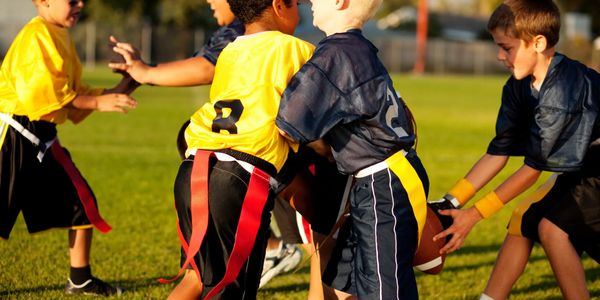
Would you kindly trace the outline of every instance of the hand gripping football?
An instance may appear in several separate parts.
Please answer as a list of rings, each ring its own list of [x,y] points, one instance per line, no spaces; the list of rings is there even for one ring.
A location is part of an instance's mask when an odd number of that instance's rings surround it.
[[[413,267],[427,274],[439,274],[442,270],[445,259],[445,255],[439,254],[440,249],[445,245],[446,239],[440,239],[434,242],[433,237],[443,230],[442,224],[436,214],[435,214],[428,205],[427,210],[426,220],[419,245],[413,260]]]

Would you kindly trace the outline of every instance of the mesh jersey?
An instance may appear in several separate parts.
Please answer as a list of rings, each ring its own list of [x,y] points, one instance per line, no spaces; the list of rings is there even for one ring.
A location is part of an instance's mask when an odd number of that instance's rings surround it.
[[[535,169],[558,172],[574,171],[580,169],[584,162],[584,158],[591,144],[600,138],[600,120],[598,116],[600,105],[600,74],[580,63],[558,54],[553,59],[539,93],[532,94],[531,76],[518,81],[512,76],[503,87],[502,101],[496,124],[496,135],[489,145],[487,153],[494,155],[525,156],[525,163]]]
[[[297,141],[303,144],[323,137],[330,145],[339,170],[345,173],[353,173],[367,166],[380,162],[401,149],[408,149],[413,146],[415,139],[405,111],[404,103],[395,91],[389,74],[377,56],[377,48],[364,37],[360,30],[351,30],[345,33],[331,35],[320,42],[312,58],[292,79],[283,95],[277,119],[277,126]]]
[[[221,52],[228,44],[234,40],[239,36],[244,34],[245,28],[243,24],[237,18],[233,22],[226,26],[220,28],[214,33],[206,44],[198,51],[192,56],[196,57],[201,56],[205,58],[214,65],[216,65],[217,60]]]
[[[64,107],[78,95],[98,95],[102,94],[102,89],[91,89],[83,85],[80,81],[82,68],[73,43],[69,35],[68,30],[48,23],[40,17],[35,17],[22,29],[13,42],[3,62],[0,77],[0,112],[26,116],[32,121],[43,120],[59,124],[64,122],[68,118],[75,121],[82,120],[77,116],[88,115],[83,111]]]
[[[231,149],[253,155],[273,164],[279,171],[287,157],[290,146],[289,142],[280,135],[275,125],[275,119],[281,96],[289,80],[311,56],[314,48],[311,44],[277,31],[270,31],[247,36],[241,36],[227,46],[220,55],[215,70],[215,75],[210,92],[210,101],[205,104],[192,116],[190,124],[185,133],[188,150],[197,148],[210,150]]]

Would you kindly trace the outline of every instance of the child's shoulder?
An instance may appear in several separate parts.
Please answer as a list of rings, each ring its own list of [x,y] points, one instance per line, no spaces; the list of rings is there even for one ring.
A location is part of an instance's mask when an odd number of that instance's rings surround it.
[[[317,47],[319,54],[325,56],[338,56],[341,54],[348,57],[364,57],[378,52],[377,48],[366,38],[362,34],[359,30],[353,30],[343,33],[337,33],[327,37],[320,41]]]
[[[227,46],[228,50],[237,49],[238,51],[245,48],[254,48],[269,52],[278,51],[287,51],[293,48],[299,49],[303,52],[308,52],[312,53],[314,46],[310,43],[299,38],[276,31],[267,31],[260,33],[238,37],[234,42]]]

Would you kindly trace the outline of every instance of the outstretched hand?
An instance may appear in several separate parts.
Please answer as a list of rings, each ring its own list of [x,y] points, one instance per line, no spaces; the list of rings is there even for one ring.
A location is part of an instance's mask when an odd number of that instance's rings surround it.
[[[440,251],[440,254],[449,253],[456,251],[463,245],[467,236],[475,224],[483,218],[474,207],[466,209],[460,209],[440,210],[439,214],[452,217],[453,221],[452,225],[450,227],[433,237],[434,241],[445,238],[450,235],[452,235],[451,239],[446,244]]]
[[[146,71],[149,67],[141,60],[139,50],[130,44],[128,43],[120,42],[113,36],[109,36],[109,44],[114,52],[118,54],[121,59],[117,61],[112,61],[107,65],[115,72],[129,74],[132,78],[141,83],[144,83],[143,78]]]

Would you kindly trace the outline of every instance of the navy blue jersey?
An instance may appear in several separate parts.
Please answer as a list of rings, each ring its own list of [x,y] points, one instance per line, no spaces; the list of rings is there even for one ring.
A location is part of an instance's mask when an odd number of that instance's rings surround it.
[[[233,22],[226,26],[220,28],[212,35],[207,43],[203,47],[203,48],[196,52],[193,57],[201,56],[205,58],[214,65],[216,65],[217,59],[221,52],[228,44],[234,40],[239,36],[244,34],[245,28],[242,22],[237,19],[236,18]]]
[[[600,75],[579,62],[570,59],[558,53],[553,59],[539,92],[532,93],[530,76],[521,80],[511,77],[503,87],[502,102],[496,125],[496,135],[489,145],[487,153],[494,155],[525,156],[525,164],[535,169],[556,172],[566,172],[579,170],[583,166],[586,153],[594,141],[600,138],[598,112],[600,103]]]
[[[414,145],[415,137],[406,113],[404,103],[395,91],[389,74],[377,56],[378,49],[365,38],[360,30],[351,30],[345,33],[334,34],[322,40],[318,45],[313,56],[291,80],[282,97],[276,122],[277,126],[298,142],[305,143],[323,138],[331,145],[333,154],[340,171],[348,174],[384,160],[400,149],[409,149]]]

